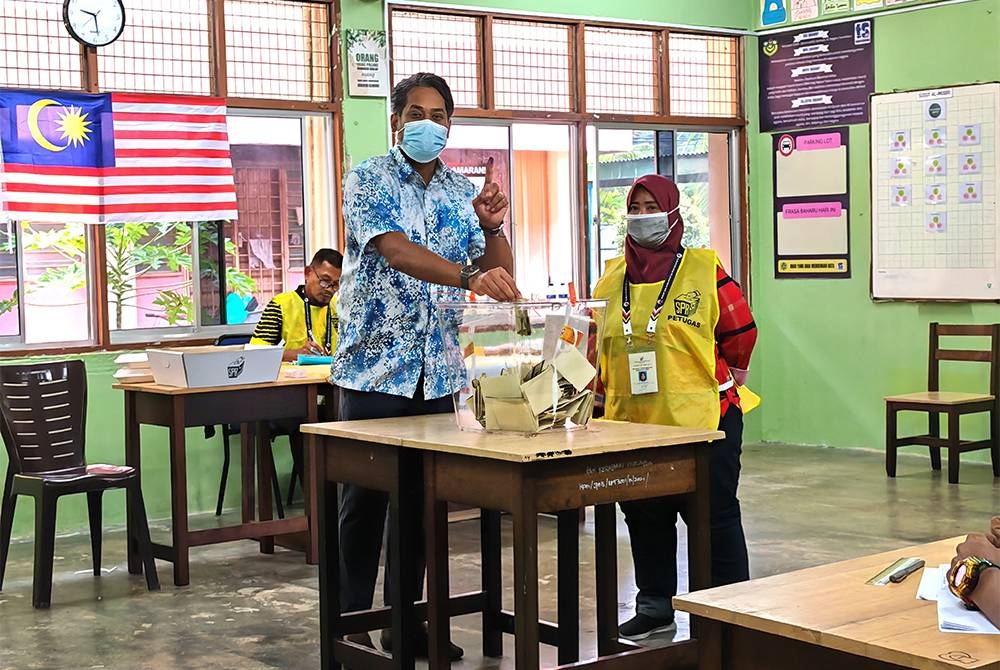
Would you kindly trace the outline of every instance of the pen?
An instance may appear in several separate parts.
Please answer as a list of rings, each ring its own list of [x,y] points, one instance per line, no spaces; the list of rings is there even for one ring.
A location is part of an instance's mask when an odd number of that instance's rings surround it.
[[[900,583],[908,576],[914,572],[924,567],[926,561],[919,559],[907,565],[891,575],[889,578],[892,583]]]

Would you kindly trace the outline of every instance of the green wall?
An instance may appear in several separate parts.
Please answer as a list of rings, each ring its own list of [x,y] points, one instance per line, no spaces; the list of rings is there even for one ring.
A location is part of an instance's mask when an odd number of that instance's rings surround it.
[[[995,304],[873,303],[869,296],[870,256],[869,127],[865,125],[850,128],[851,245],[854,276],[848,280],[774,280],[772,266],[773,250],[772,163],[771,135],[752,132],[749,137],[752,274],[753,307],[762,332],[753,364],[753,379],[765,398],[754,428],[767,441],[881,449],[884,444],[884,395],[926,389],[928,323],[935,321],[957,323],[990,323],[1000,321],[1000,306]],[[910,13],[880,17],[875,20],[876,85],[878,92],[1000,80],[1000,0],[978,0],[965,4],[930,8]],[[974,364],[958,363],[946,369],[945,382],[953,384],[953,390],[985,390],[985,369]],[[757,101],[755,46],[748,53],[748,103],[755,126]],[[966,426],[985,435],[987,422],[970,419]],[[901,424],[901,432],[915,430],[923,426],[913,418]],[[987,460],[985,451],[964,458]]]

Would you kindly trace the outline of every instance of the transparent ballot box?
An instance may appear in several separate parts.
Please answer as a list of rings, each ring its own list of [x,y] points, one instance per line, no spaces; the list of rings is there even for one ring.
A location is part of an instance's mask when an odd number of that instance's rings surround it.
[[[571,430],[585,427],[592,416],[597,382],[598,338],[598,324],[602,322],[607,301],[583,300],[501,303],[490,302],[442,303],[436,307],[444,339],[448,369],[462,377],[453,381],[461,390],[454,396],[457,425],[464,430],[534,434],[544,430]]]

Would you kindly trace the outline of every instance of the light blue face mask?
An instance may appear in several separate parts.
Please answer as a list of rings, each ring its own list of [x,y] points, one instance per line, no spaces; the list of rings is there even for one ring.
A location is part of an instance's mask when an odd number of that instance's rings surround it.
[[[430,163],[437,159],[446,146],[448,135],[448,128],[428,119],[424,119],[409,122],[404,125],[400,142],[400,148],[409,158],[418,163]]]

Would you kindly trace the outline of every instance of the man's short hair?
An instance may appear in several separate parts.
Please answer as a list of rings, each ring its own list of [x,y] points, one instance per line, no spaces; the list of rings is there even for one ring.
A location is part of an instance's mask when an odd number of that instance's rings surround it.
[[[322,248],[315,253],[310,264],[313,268],[317,268],[325,262],[336,268],[342,269],[343,261],[343,255],[339,252],[333,249],[327,248]]]
[[[414,88],[427,87],[435,89],[442,97],[445,103],[445,110],[449,119],[453,114],[455,106],[450,87],[442,77],[432,73],[422,72],[413,75],[396,84],[392,91],[391,96],[392,114],[401,115],[407,104],[409,94]]]

